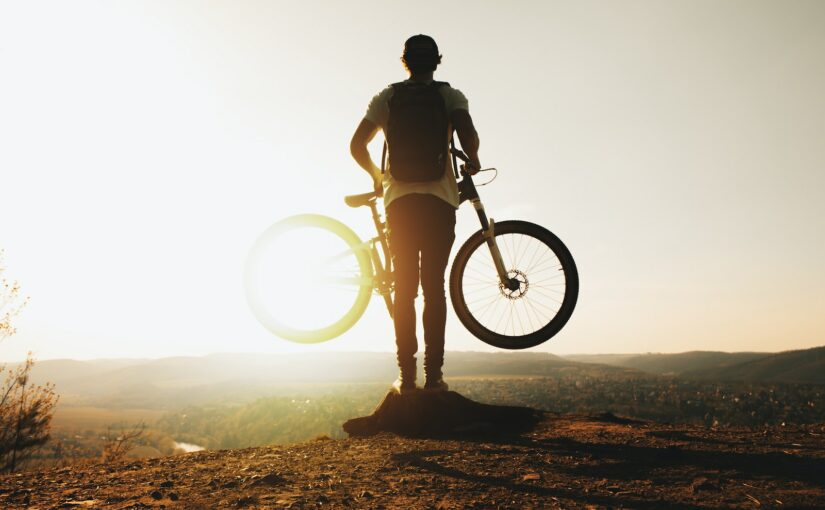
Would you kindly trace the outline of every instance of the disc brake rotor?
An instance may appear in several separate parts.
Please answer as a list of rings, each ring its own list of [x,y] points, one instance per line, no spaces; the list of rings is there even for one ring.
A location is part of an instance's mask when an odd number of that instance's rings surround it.
[[[522,298],[526,293],[529,287],[529,282],[524,272],[516,269],[512,269],[508,271],[508,277],[511,281],[514,280],[519,283],[518,289],[511,289],[503,282],[499,282],[499,289],[502,295],[509,299],[513,300]]]

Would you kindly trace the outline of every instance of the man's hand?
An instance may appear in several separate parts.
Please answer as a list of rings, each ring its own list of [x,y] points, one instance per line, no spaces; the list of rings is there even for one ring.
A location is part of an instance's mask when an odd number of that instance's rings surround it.
[[[470,160],[468,163],[461,165],[463,170],[470,175],[475,175],[482,169],[481,164],[477,155],[474,157],[467,155]]]

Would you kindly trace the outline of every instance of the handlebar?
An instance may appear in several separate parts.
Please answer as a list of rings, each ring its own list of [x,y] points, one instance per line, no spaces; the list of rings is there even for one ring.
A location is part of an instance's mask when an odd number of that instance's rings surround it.
[[[489,168],[483,169],[477,167],[471,163],[469,157],[462,151],[453,147],[449,149],[453,155],[464,162],[460,167],[462,172],[471,176],[480,173],[478,172],[495,171],[497,176],[498,172],[496,168]],[[487,184],[496,178],[494,177],[489,181],[479,186],[482,186]]]
[[[464,152],[453,147],[449,151],[456,157],[464,162],[461,166],[462,171],[473,175],[481,170],[471,163],[469,158]]]

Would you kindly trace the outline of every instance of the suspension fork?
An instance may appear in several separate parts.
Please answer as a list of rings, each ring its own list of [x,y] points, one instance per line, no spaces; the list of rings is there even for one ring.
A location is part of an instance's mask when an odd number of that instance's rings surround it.
[[[469,199],[473,206],[476,212],[482,227],[482,234],[489,249],[497,272],[501,283],[510,290],[514,290],[518,288],[519,284],[516,280],[509,277],[508,272],[504,264],[503,259],[495,238],[495,223],[493,219],[487,217],[484,207],[479,197],[477,196]],[[513,285],[515,285],[515,289],[512,289]]]

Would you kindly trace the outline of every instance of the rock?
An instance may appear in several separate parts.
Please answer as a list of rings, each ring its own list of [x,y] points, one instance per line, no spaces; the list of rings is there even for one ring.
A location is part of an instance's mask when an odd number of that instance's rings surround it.
[[[276,485],[284,484],[287,480],[281,476],[273,472],[266,475],[253,481],[252,484],[256,486],[261,485],[271,486]]]
[[[488,405],[473,401],[453,391],[441,392],[415,391],[403,395],[390,391],[376,409],[370,416],[355,418],[344,423],[343,428],[350,436],[369,436],[381,431],[387,431],[409,436],[445,435],[453,433],[478,431],[515,432],[529,430],[541,419],[541,412],[525,407]]]
[[[234,488],[238,487],[239,483],[238,479],[234,479],[226,482],[221,485],[221,488],[227,489],[228,488]]]
[[[636,420],[617,416],[611,412],[604,412],[599,414],[591,416],[592,419],[603,422],[610,423],[630,425],[641,425],[645,423],[644,421]]]
[[[694,494],[695,494],[701,491],[717,491],[721,490],[720,485],[716,482],[704,477],[699,477],[694,479],[691,485],[692,490]]]
[[[254,496],[250,495],[248,496],[244,496],[238,499],[236,503],[236,507],[244,507],[256,504],[258,499]]]
[[[349,420],[343,424],[343,428],[349,435],[354,436],[365,437],[375,435],[380,431],[377,421],[372,414],[370,416],[354,418]]]
[[[61,504],[61,506],[66,507],[95,507],[101,502],[97,500],[85,500],[77,501],[69,500],[71,501],[66,501]]]
[[[158,490],[155,490],[150,493],[150,495],[151,497],[156,500],[159,500],[163,498],[163,494]]]

